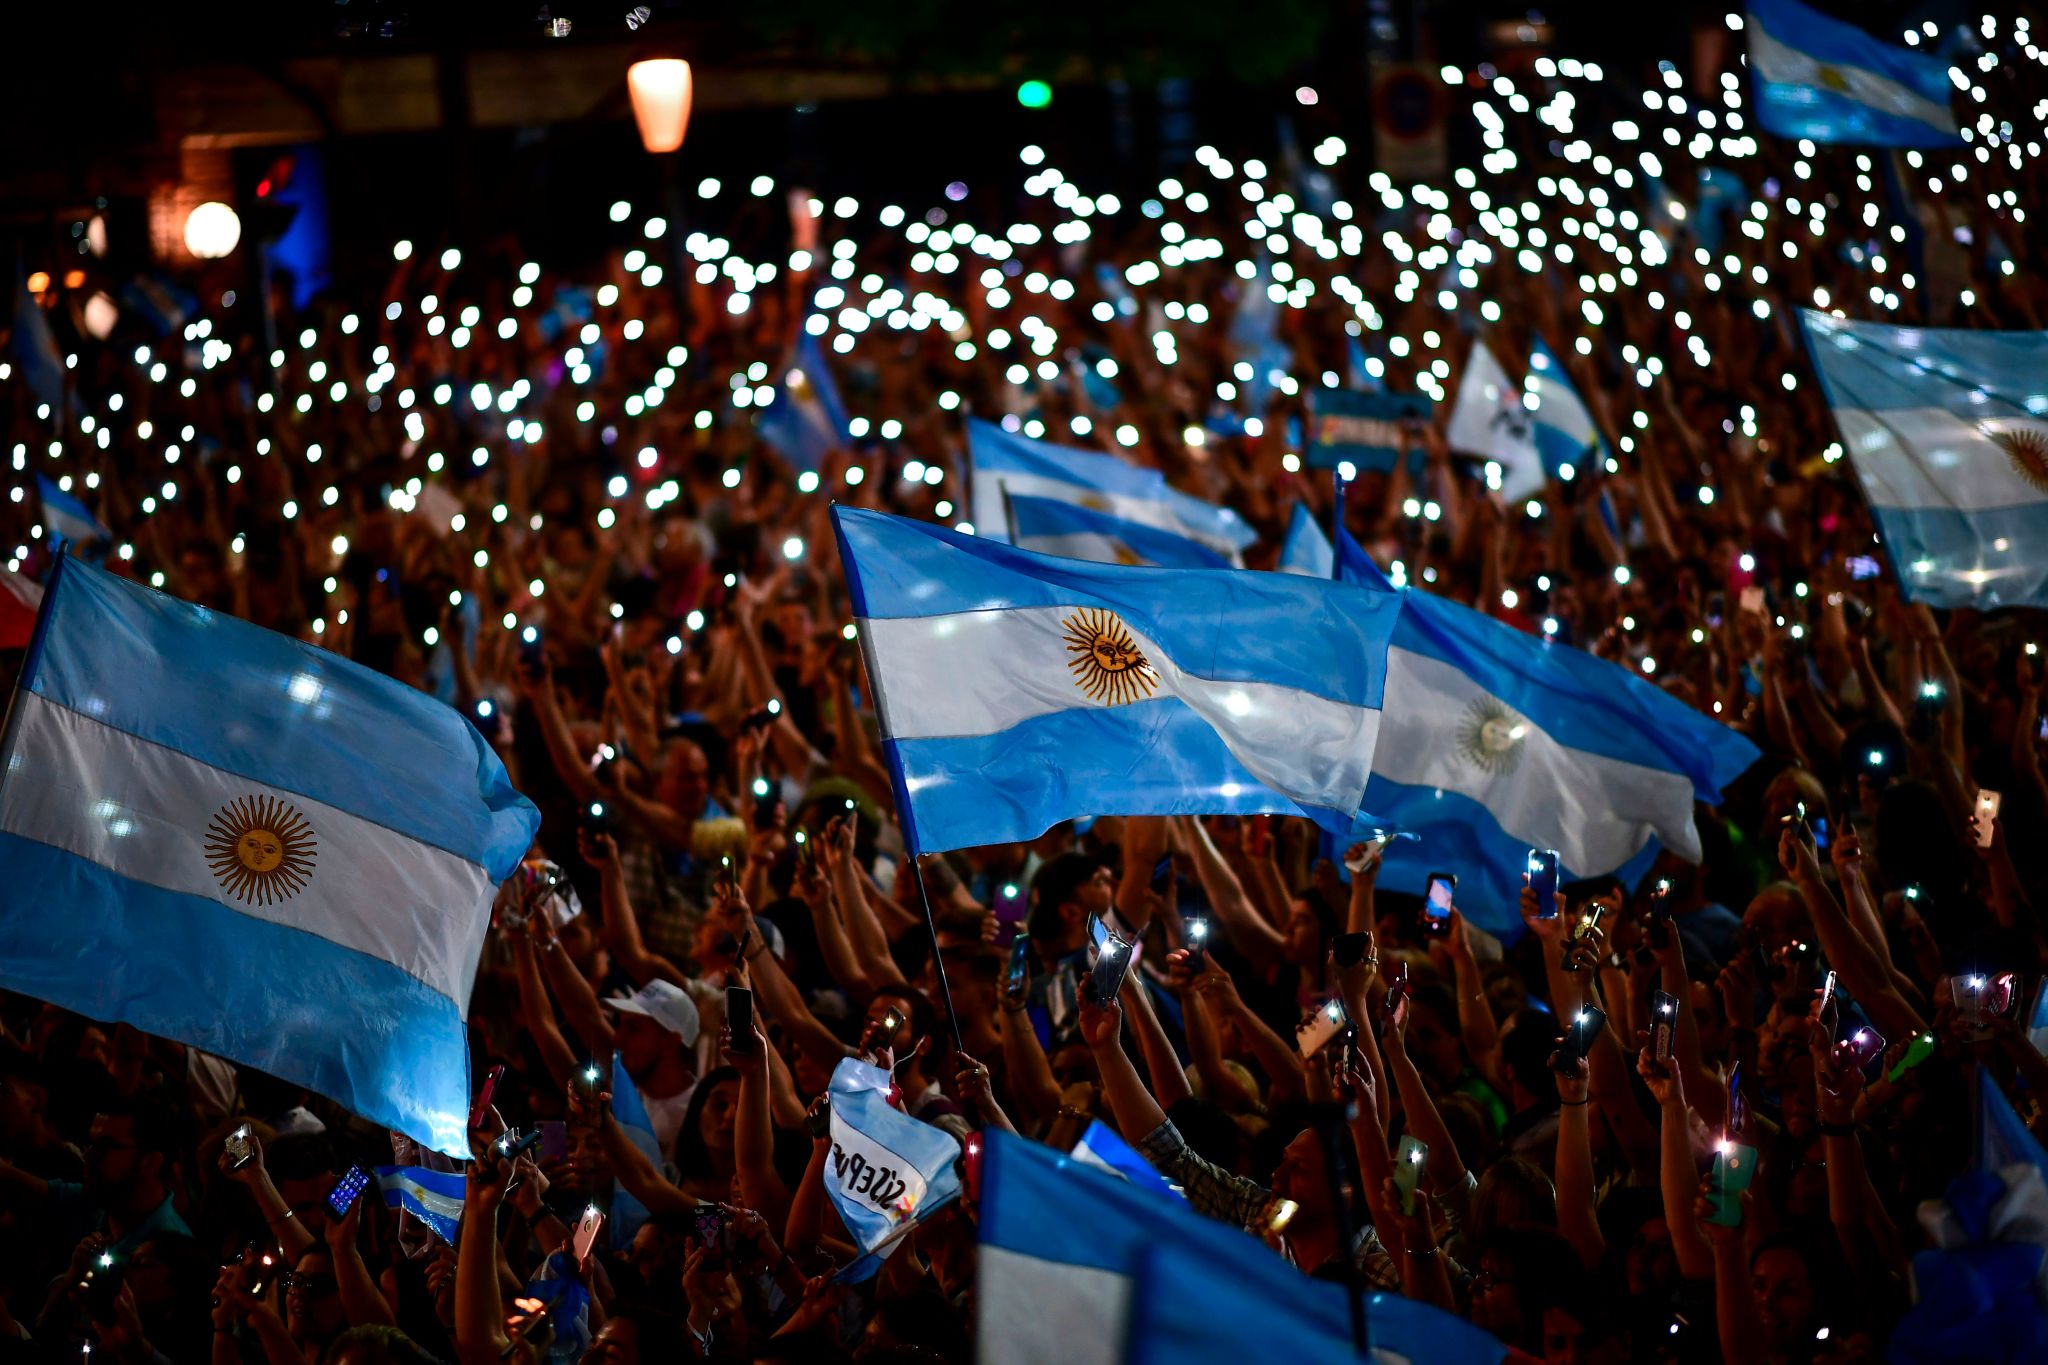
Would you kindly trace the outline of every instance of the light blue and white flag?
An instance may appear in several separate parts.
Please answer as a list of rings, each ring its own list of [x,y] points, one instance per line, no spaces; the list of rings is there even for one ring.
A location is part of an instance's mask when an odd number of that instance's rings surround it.
[[[1061,500],[1012,493],[1007,500],[1012,544],[1020,548],[1046,554],[1105,563],[1180,568],[1231,568],[1231,560],[1183,534],[1160,529]]]
[[[1288,531],[1278,560],[1278,571],[1322,579],[1334,578],[1334,551],[1326,533],[1305,504],[1297,502],[1293,507]]]
[[[1094,1119],[1072,1149],[1071,1156],[1084,1164],[1143,1188],[1184,1199],[1185,1193],[1165,1177],[1114,1131]]]
[[[1234,512],[1172,489],[1158,471],[1137,468],[1113,455],[1067,447],[1014,434],[992,423],[970,418],[967,422],[970,456],[969,486],[971,515],[977,534],[1003,544],[1009,535],[1004,493],[1062,501],[1192,539],[1237,563],[1238,554],[1257,539],[1257,533]]]
[[[791,364],[786,368],[771,404],[756,417],[756,433],[798,470],[817,470],[832,450],[844,445],[849,439],[848,419],[823,349],[817,338],[805,331],[799,334]]]
[[[914,848],[923,852],[1031,839],[1062,819],[1099,814],[1279,813],[1305,815],[1340,831],[1379,827],[1360,813],[1379,720],[1387,644],[1399,606],[1395,595],[1271,573],[1136,568],[1051,558],[922,523],[842,506],[832,510],[900,801]]]
[[[1537,337],[1534,341],[1522,399],[1530,415],[1533,439],[1546,473],[1569,480],[1590,461],[1605,461],[1607,446],[1586,405],[1571,385],[1566,369]]]
[[[423,1224],[446,1245],[455,1246],[462,1217],[466,1190],[465,1177],[461,1172],[443,1172],[416,1166],[376,1167],[375,1174],[385,1207],[404,1210]]]
[[[961,1195],[960,1142],[948,1132],[913,1118],[890,1104],[891,1073],[853,1057],[840,1061],[829,1085],[831,1154],[823,1173],[827,1194],[864,1256],[879,1253],[883,1260],[901,1240],[897,1234]]]
[[[65,491],[45,474],[37,473],[38,496],[42,506],[45,527],[55,542],[60,541],[87,544],[111,539],[111,533],[82,501]]]
[[[1515,629],[1462,605],[1409,587],[1389,652],[1384,732],[1374,756],[1366,803],[1383,818],[1420,837],[1388,846],[1379,882],[1390,889],[1420,894],[1432,869],[1458,875],[1457,904],[1468,920],[1494,934],[1511,937],[1523,930],[1517,905],[1531,849],[1556,849],[1566,880],[1614,873],[1629,883],[1646,871],[1660,844],[1697,863],[1702,853],[1694,818],[1695,801],[1718,802],[1721,788],[1759,757],[1755,745],[1619,665]],[[1387,587],[1388,581],[1351,537],[1340,533],[1337,552],[1339,580]]]
[[[125,1022],[300,1084],[436,1151],[466,1155],[469,1070],[464,1020],[495,889],[529,847],[540,818],[469,721],[415,690],[339,656],[139,586],[65,556],[58,559],[12,707],[0,784],[0,873],[11,889],[0,909],[0,985],[99,1020]]]
[[[986,1136],[980,1180],[976,1353],[980,1365],[1033,1365],[1053,1359],[1075,1365],[1192,1361],[1234,1365],[1253,1360],[1330,1361],[1353,1359],[1347,1297],[1344,1287],[1311,1279],[1246,1233],[1029,1141],[993,1131]],[[1381,1365],[1499,1365],[1506,1353],[1498,1341],[1454,1317],[1397,1295],[1374,1293],[1367,1298],[1369,1341]]]
[[[1512,503],[1540,493],[1547,475],[1536,445],[1533,419],[1524,402],[1522,388],[1510,379],[1501,364],[1484,342],[1475,340],[1461,377],[1445,437],[1451,449],[1492,462],[1500,468],[1502,495]]]
[[[644,1102],[622,1062],[615,1052],[610,1067],[611,1112],[629,1141],[658,1172],[664,1169],[664,1156]],[[614,1251],[623,1251],[628,1247],[639,1228],[649,1220],[652,1212],[621,1183],[616,1183],[609,1209],[610,1242]]]
[[[63,404],[65,386],[63,366],[47,318],[24,282],[18,280],[11,326],[12,352],[22,371],[22,378],[36,398],[55,412]]]
[[[1948,61],[1883,42],[1854,25],[1823,14],[1793,0],[1749,0],[1747,23],[1750,35],[1749,65],[1755,77],[1758,119],[1764,130],[1780,138],[1859,145],[1916,147],[1958,144],[1961,140],[1949,102]]]
[[[1803,314],[1808,343],[1848,454],[1907,597],[1940,609],[2048,605],[2048,332],[1989,332],[1848,322],[1810,311]]]

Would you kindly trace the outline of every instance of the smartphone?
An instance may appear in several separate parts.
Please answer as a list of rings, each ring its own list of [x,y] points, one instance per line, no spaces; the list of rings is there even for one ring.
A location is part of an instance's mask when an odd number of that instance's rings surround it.
[[[1544,919],[1554,919],[1558,913],[1559,856],[1556,850],[1544,849],[1532,849],[1528,856],[1528,883],[1535,895],[1537,917]]]
[[[473,1131],[481,1127],[490,1110],[496,1089],[507,1069],[501,1064],[492,1067],[488,1072],[480,1088],[469,1116],[469,1129]]]
[[[1135,957],[1130,944],[1113,933],[1109,933],[1099,951],[1089,976],[1087,988],[1091,1002],[1101,1005],[1115,999],[1120,992]]]
[[[1393,978],[1389,984],[1384,1004],[1385,1016],[1390,1021],[1398,1006],[1409,997],[1411,987],[1408,964],[1404,961],[1399,965]]]
[[[731,1037],[729,1050],[738,1055],[750,1055],[753,1050],[754,1019],[753,994],[749,987],[729,986],[726,990],[726,1018]]]
[[[1197,975],[1206,969],[1206,957],[1210,926],[1206,916],[1189,916],[1184,919],[1184,937],[1186,944],[1188,970]]]
[[[1661,990],[1653,990],[1649,997],[1650,1046],[1653,1060],[1669,1065],[1674,1060],[1679,1003],[1676,997]]]
[[[1674,916],[1670,901],[1673,886],[1669,879],[1659,877],[1649,893],[1648,910],[1649,938],[1656,948],[1662,949],[1668,946]]]
[[[327,1196],[326,1204],[331,1215],[337,1219],[345,1216],[370,1181],[370,1175],[359,1165],[353,1165],[337,1181]]]
[[[1865,556],[1852,556],[1845,560],[1845,566],[1851,579],[1860,581],[1876,577],[1882,571],[1876,558]]]
[[[1448,932],[1450,915],[1454,905],[1455,875],[1443,872],[1430,872],[1425,888],[1423,927],[1426,932],[1440,935]]]
[[[1333,999],[1320,1006],[1297,1026],[1297,1047],[1304,1059],[1312,1057],[1340,1034],[1346,1022],[1342,1003]]]
[[[1415,1197],[1428,1147],[1412,1136],[1403,1135],[1395,1155],[1393,1178],[1400,1193],[1403,1213],[1411,1215],[1415,1212]]]
[[[1003,992],[1005,1003],[1012,1008],[1021,1007],[1025,1001],[1029,979],[1030,958],[1029,953],[1030,941],[1027,934],[1020,931],[1012,941],[1003,981]]]
[[[1575,950],[1583,941],[1588,931],[1599,927],[1607,908],[1605,904],[1596,902],[1591,908],[1567,934],[1566,947]],[[1572,972],[1578,970],[1580,963],[1575,953],[1567,952],[1561,964],[1563,971]]]
[[[1748,1189],[1755,1173],[1757,1154],[1755,1149],[1725,1138],[1717,1149],[1712,1168],[1709,1197],[1711,1207],[1706,1221],[1720,1226],[1739,1227],[1741,1220],[1740,1195]]]
[[[1797,803],[1794,812],[1781,818],[1781,825],[1792,828],[1795,833],[1810,850],[1818,849],[1814,832],[1808,822],[1806,805],[1803,801]]]
[[[260,1298],[265,1295],[276,1273],[276,1261],[273,1255],[264,1252],[259,1258],[246,1285],[246,1291],[251,1297]]]
[[[572,1248],[575,1259],[579,1262],[587,1261],[595,1244],[598,1233],[603,1224],[605,1215],[595,1204],[586,1207],[572,1234]]]
[[[1958,1015],[1964,1024],[1974,1029],[1983,1029],[1997,1012],[1993,1006],[1993,979],[1982,972],[1950,976],[1952,996]]]
[[[1606,1013],[1597,1006],[1585,1006],[1565,1031],[1557,1050],[1557,1059],[1553,1067],[1562,1074],[1568,1074],[1572,1063],[1585,1058],[1607,1021]]]
[[[121,1264],[111,1252],[102,1252],[88,1269],[82,1285],[89,1317],[96,1323],[110,1323],[114,1318],[125,1273]]]
[[[1726,1110],[1727,1120],[1724,1131],[1731,1141],[1738,1141],[1750,1131],[1748,1103],[1742,1091],[1740,1063],[1732,1067],[1727,1085],[1726,1100]]]
[[[1333,953],[1335,964],[1344,967],[1354,966],[1362,962],[1371,944],[1371,935],[1365,932],[1339,934],[1333,941]]]
[[[723,1263],[726,1253],[726,1236],[729,1220],[725,1210],[720,1205],[699,1203],[692,1212],[692,1234],[707,1254],[707,1260],[716,1263]]]
[[[1174,873],[1172,858],[1170,854],[1158,860],[1152,871],[1150,882],[1150,889],[1154,894],[1164,897],[1173,885]]]
[[[1824,1017],[1827,1010],[1834,1002],[1838,979],[1837,972],[1831,969],[1825,974],[1815,1009],[1815,1018]]]
[[[608,804],[601,800],[593,800],[587,804],[581,813],[581,824],[584,830],[593,836],[609,833],[611,828]]]
[[[1347,870],[1355,875],[1364,873],[1369,865],[1370,855],[1363,855],[1357,858],[1346,857],[1344,864]],[[1379,835],[1368,841],[1382,850],[1393,836],[1389,834]]]
[[[539,678],[545,670],[544,644],[538,627],[528,626],[522,632],[518,655],[520,668],[530,678]]]
[[[537,1148],[543,1138],[541,1132],[537,1129],[521,1137],[515,1130],[510,1130],[499,1138],[494,1145],[497,1156],[508,1161],[514,1161]]]
[[[807,830],[800,828],[794,832],[793,839],[799,864],[808,871],[817,868],[815,842]]]
[[[1977,833],[1977,847],[1987,849],[1991,846],[1994,834],[1993,823],[1999,815],[2002,801],[2001,793],[1990,789],[1979,789],[1976,795],[1974,811],[1976,817]]]
[[[244,1124],[231,1132],[224,1141],[224,1149],[229,1158],[231,1170],[241,1170],[255,1158],[255,1147],[251,1125]]]
[[[1832,1051],[1832,1062],[1839,1069],[1861,1071],[1883,1053],[1886,1044],[1884,1038],[1873,1029],[1866,1026],[1857,1029],[1848,1036],[1836,1042]]]
[[[829,1094],[820,1094],[807,1110],[804,1119],[804,1130],[814,1140],[824,1140],[830,1133],[831,1112]]]

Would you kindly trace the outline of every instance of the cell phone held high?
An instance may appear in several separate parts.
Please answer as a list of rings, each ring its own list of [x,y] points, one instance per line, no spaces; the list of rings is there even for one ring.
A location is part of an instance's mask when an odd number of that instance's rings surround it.
[[[1206,969],[1210,925],[1207,916],[1194,915],[1184,918],[1184,937],[1187,955],[1187,968],[1191,975],[1198,975]]]
[[[1886,1046],[1885,1039],[1874,1029],[1863,1025],[1835,1043],[1831,1055],[1832,1064],[1839,1070],[1862,1071],[1874,1060],[1881,1056]]]
[[[1428,874],[1424,895],[1422,927],[1425,932],[1434,935],[1442,935],[1448,932],[1451,913],[1454,907],[1454,899],[1457,877],[1449,872],[1432,872]]]
[[[1565,1030],[1558,1047],[1555,1068],[1562,1074],[1569,1074],[1576,1062],[1585,1059],[1607,1020],[1605,1011],[1593,1005],[1582,1008]]]
[[[1304,1059],[1313,1057],[1341,1033],[1347,1023],[1342,1003],[1333,999],[1318,1007],[1297,1026],[1296,1036],[1297,1048]]]
[[[751,1055],[754,1048],[754,1003],[751,988],[729,985],[726,990],[726,1015],[730,1038],[728,1050],[737,1055]]]
[[[480,1087],[469,1116],[469,1128],[473,1131],[481,1127],[491,1108],[496,1089],[506,1071],[506,1067],[502,1064],[491,1067]]]
[[[1003,996],[1005,1004],[1011,1008],[1021,1008],[1027,999],[1030,963],[1030,939],[1026,933],[1021,932],[1012,940],[1003,980]]]
[[[596,1242],[598,1233],[603,1225],[605,1214],[593,1204],[587,1206],[580,1218],[572,1234],[572,1249],[577,1262],[587,1261]]]
[[[1535,898],[1537,918],[1552,919],[1558,915],[1559,855],[1555,849],[1532,849],[1529,853],[1527,863],[1528,884]]]
[[[1412,1136],[1403,1135],[1395,1154],[1393,1178],[1400,1195],[1403,1214],[1413,1215],[1415,1211],[1415,1199],[1428,1149],[1427,1145]]]
[[[228,1134],[224,1142],[224,1148],[231,1170],[242,1170],[254,1159],[256,1149],[251,1125],[243,1124]]]
[[[1679,1003],[1676,997],[1661,990],[1653,990],[1649,997],[1649,1019],[1650,1047],[1653,1060],[1668,1065],[1674,1061]]]
[[[730,1221],[725,1209],[717,1204],[698,1204],[692,1212],[692,1235],[707,1255],[707,1259],[722,1263],[726,1254],[727,1231]]]
[[[345,1216],[371,1180],[368,1174],[361,1165],[353,1165],[337,1181],[327,1196],[326,1202],[329,1213],[337,1219]]]
[[[1117,998],[1131,967],[1134,955],[1131,944],[1111,931],[1106,935],[1097,953],[1096,959],[1087,979],[1086,989],[1090,1003],[1101,1006]]]

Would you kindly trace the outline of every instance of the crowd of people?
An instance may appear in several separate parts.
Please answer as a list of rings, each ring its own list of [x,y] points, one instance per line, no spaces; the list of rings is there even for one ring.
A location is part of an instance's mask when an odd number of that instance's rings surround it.
[[[2042,662],[2032,612],[1936,614],[1902,597],[1805,356],[1797,308],[1973,327],[2035,327],[2047,306],[2026,219],[2043,202],[2036,147],[1991,118],[1955,168],[1741,137],[1739,66],[1720,71],[1450,73],[1489,145],[1485,170],[1400,189],[1330,138],[1300,167],[1203,154],[1158,179],[1082,192],[1028,147],[1022,195],[1006,169],[923,212],[705,184],[684,226],[621,203],[615,247],[580,274],[526,263],[515,242],[404,245],[382,298],[320,301],[265,340],[203,307],[174,338],[80,345],[55,414],[13,376],[13,468],[59,480],[112,528],[106,562],[180,596],[320,644],[435,694],[473,719],[545,818],[526,867],[499,894],[470,1009],[477,1085],[493,1072],[453,1244],[371,1194],[335,1216],[328,1195],[348,1169],[437,1159],[279,1079],[16,996],[0,1012],[0,1343],[15,1353],[233,1365],[558,1359],[965,1360],[974,1352],[977,1211],[972,1196],[921,1221],[870,1281],[834,1279],[859,1251],[823,1193],[831,1151],[818,1098],[848,1055],[891,1067],[903,1111],[961,1139],[995,1128],[1066,1151],[1098,1119],[1144,1155],[1202,1214],[1247,1229],[1309,1276],[1361,1282],[1463,1315],[1520,1353],[1554,1362],[1880,1360],[1909,1308],[1921,1209],[1974,1163],[1975,1088],[1995,1084],[2037,1123],[2048,1067],[2027,1029],[2048,946],[2031,901],[2048,880]],[[1366,382],[1437,395],[1436,418],[1408,428],[1423,470],[1362,473],[1341,502],[1348,530],[1396,579],[1621,662],[1755,740],[1766,756],[1698,819],[1703,862],[1664,857],[1638,886],[1598,878],[1511,906],[1468,906],[1431,934],[1414,897],[1376,889],[1377,845],[1329,850],[1304,820],[1098,815],[1019,843],[924,858],[934,920],[920,904],[828,522],[831,500],[954,524],[969,521],[962,415],[1127,458],[1255,527],[1247,568],[1271,568],[1296,503],[1326,522],[1337,503],[1299,441],[1316,390]],[[1475,338],[1519,371],[1536,338],[1563,361],[1602,432],[1604,453],[1515,506],[1444,431]],[[763,440],[753,416],[800,391],[786,357],[808,331],[852,420],[816,468]],[[1083,999],[1093,920],[1144,945],[1119,1000]],[[2040,83],[2025,29],[1997,38],[1994,109],[2018,118]],[[1273,350],[1251,353],[1234,322],[1264,289],[1281,302]],[[1335,998],[1356,1028],[1304,1057],[1297,1026]],[[660,1150],[651,1158],[617,1117],[615,1064],[637,1094]],[[1709,1171],[1724,1145],[1759,1153],[1758,1177],[1730,1195]],[[22,573],[48,564],[32,500],[14,489]],[[1411,1200],[1391,1163],[1410,1137],[1429,1154]],[[1569,1028],[1595,1006],[1608,1023],[1576,1057]],[[1956,998],[1956,976],[2002,982],[1997,1001]],[[753,1020],[727,1018],[729,986],[751,990]],[[506,1160],[507,1130],[541,1143]]]

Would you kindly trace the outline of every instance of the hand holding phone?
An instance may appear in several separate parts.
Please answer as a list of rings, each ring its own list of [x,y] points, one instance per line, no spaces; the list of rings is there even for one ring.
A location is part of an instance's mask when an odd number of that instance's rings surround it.
[[[1090,1003],[1100,1006],[1118,998],[1135,956],[1131,944],[1112,932],[1107,934],[1098,952],[1086,983],[1086,990]]]
[[[1454,908],[1454,896],[1457,879],[1455,875],[1447,872],[1432,872],[1428,874],[1424,898],[1423,930],[1434,935],[1442,935],[1448,932],[1451,913]]]
[[[361,1165],[352,1165],[331,1189],[327,1197],[327,1207],[331,1215],[337,1219],[344,1217],[369,1183],[370,1177]]]
[[[605,1215],[592,1203],[586,1207],[572,1234],[572,1249],[575,1259],[580,1263],[587,1263],[595,1244],[598,1233],[603,1224]]]
[[[1755,1174],[1758,1156],[1755,1149],[1724,1138],[1717,1148],[1709,1180],[1708,1198],[1711,1206],[1706,1221],[1719,1226],[1734,1227],[1741,1225],[1740,1195],[1749,1188]]]
[[[1023,1009],[1028,993],[1030,958],[1030,938],[1021,930],[1012,941],[1003,980],[1003,1002],[1006,1009]]]
[[[1974,810],[1977,848],[1990,849],[1995,833],[1994,823],[2000,812],[2002,801],[2001,793],[1990,789],[1979,789],[1976,795]]]
[[[1555,849],[1531,849],[1528,856],[1527,869],[1528,884],[1535,896],[1537,918],[1552,919],[1558,915],[1559,855]]]
[[[491,1107],[496,1088],[506,1072],[506,1067],[500,1063],[489,1070],[473,1104],[468,1123],[469,1130],[474,1131],[482,1127]]]
[[[1650,1046],[1653,1060],[1668,1065],[1674,1061],[1679,1005],[1676,997],[1661,990],[1653,990],[1649,997]]]
[[[1343,1029],[1346,1021],[1342,1003],[1333,999],[1319,1007],[1297,1026],[1297,1048],[1304,1059],[1312,1057],[1337,1036]]]
[[[1428,1149],[1427,1145],[1412,1136],[1403,1135],[1395,1155],[1393,1177],[1401,1196],[1401,1206],[1404,1214],[1413,1215],[1415,1211],[1415,1197]]]
[[[729,1035],[727,1050],[736,1055],[751,1056],[754,1050],[754,1024],[753,993],[748,987],[728,986],[726,990],[726,1016]]]
[[[248,1166],[255,1158],[256,1150],[252,1127],[245,1123],[231,1132],[224,1141],[224,1150],[228,1158],[230,1171],[239,1171]]]
[[[1884,1052],[1885,1039],[1872,1028],[1865,1026],[1857,1029],[1848,1036],[1835,1043],[1831,1055],[1831,1061],[1837,1070],[1852,1070],[1860,1072]]]
[[[1575,1063],[1586,1058],[1592,1045],[1608,1020],[1605,1011],[1595,1006],[1585,1006],[1566,1029],[1560,1041],[1553,1068],[1563,1075],[1572,1075],[1575,1069]]]

